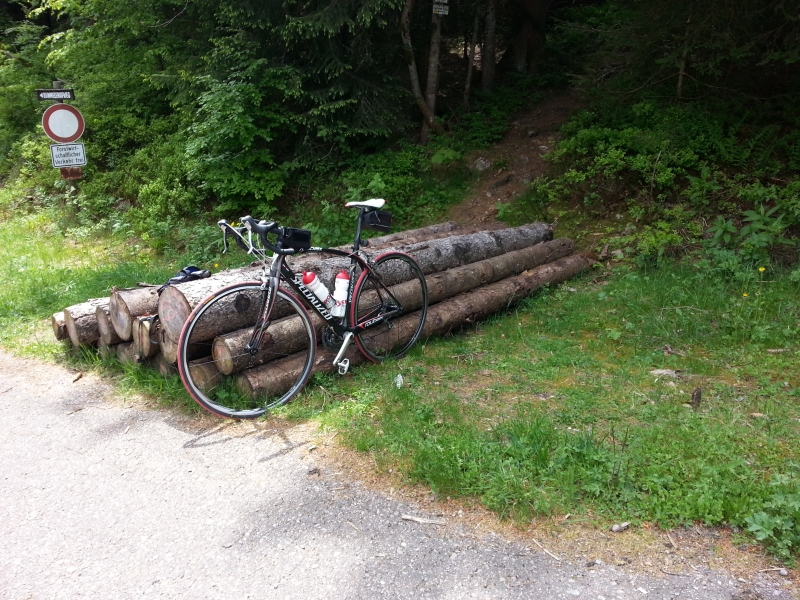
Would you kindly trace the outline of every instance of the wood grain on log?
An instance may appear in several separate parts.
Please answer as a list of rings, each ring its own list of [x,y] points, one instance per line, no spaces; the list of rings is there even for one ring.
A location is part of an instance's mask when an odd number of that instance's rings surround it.
[[[110,324],[109,311],[109,307],[107,306],[98,306],[96,309],[96,316],[98,328],[100,332],[100,340],[106,345],[114,345],[123,341]]]
[[[152,343],[153,337],[158,335],[158,322],[147,316],[134,317],[135,325],[132,326],[133,341],[141,358],[146,359],[152,358],[158,354],[160,349],[158,343]],[[155,327],[156,331],[152,331],[153,327]]]
[[[111,324],[121,339],[128,341],[132,340],[132,322],[135,317],[155,313],[158,302],[157,287],[139,287],[113,291],[110,297],[109,308]]]
[[[177,365],[178,343],[174,340],[161,328],[158,333],[159,345],[164,360],[168,363],[173,365]],[[204,344],[195,344],[190,347],[188,351],[189,356],[189,360],[193,360],[210,356],[211,348],[211,343]]]
[[[552,230],[547,224],[536,223],[519,227],[487,232],[483,231],[462,236],[457,235],[433,241],[398,246],[391,248],[410,254],[419,264],[425,274],[434,273],[527,247],[552,239]],[[162,326],[173,339],[178,339],[182,328],[191,311],[204,299],[217,290],[231,284],[256,279],[261,268],[247,267],[218,273],[209,278],[167,287],[161,294],[158,305]],[[333,280],[341,269],[349,267],[349,258],[331,258],[316,262],[306,262],[306,257],[291,260],[291,267],[297,272],[312,265],[317,276],[331,289]]]
[[[69,307],[64,309],[64,318],[70,340],[75,347],[86,345],[95,345],[100,338],[100,333],[97,322],[96,313],[97,306],[108,306],[109,298],[105,297],[87,300],[86,302]]]
[[[587,269],[597,260],[591,255],[583,253],[565,257],[523,273],[457,296],[430,307],[420,341],[435,335],[441,335],[475,322],[503,310],[533,293],[545,285],[561,283]],[[283,359],[244,371],[236,375],[236,385],[241,392],[251,395],[276,395],[288,390],[296,380],[302,366],[304,357],[291,356]],[[315,362],[315,371],[332,372],[336,370],[332,363],[335,354],[319,347]],[[409,336],[413,334],[418,317],[410,316],[395,322],[395,327],[406,331]],[[352,345],[347,354],[352,366],[361,363],[365,360]]]
[[[54,313],[51,318],[51,322],[56,340],[61,341],[69,339],[69,334],[67,330],[63,311]]]

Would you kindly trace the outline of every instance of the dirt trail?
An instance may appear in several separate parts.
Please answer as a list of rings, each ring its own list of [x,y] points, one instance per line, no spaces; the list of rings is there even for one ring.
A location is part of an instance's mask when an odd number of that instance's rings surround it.
[[[466,200],[451,209],[449,218],[465,225],[476,225],[496,222],[497,203],[505,203],[525,192],[532,180],[546,173],[549,164],[541,156],[550,151],[558,138],[561,126],[580,108],[580,103],[574,95],[563,93],[555,93],[549,95],[534,107],[521,113],[512,121],[510,130],[499,143],[489,148],[474,152],[465,158],[469,167],[481,173],[479,183],[475,186]]]

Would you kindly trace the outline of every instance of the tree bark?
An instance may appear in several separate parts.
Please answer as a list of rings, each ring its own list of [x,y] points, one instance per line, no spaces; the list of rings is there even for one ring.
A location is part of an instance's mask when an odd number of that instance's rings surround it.
[[[425,99],[431,113],[435,116],[436,98],[438,91],[440,64],[439,58],[440,54],[441,36],[441,16],[433,13],[431,23],[431,29],[432,29],[429,53],[428,68]],[[424,145],[430,140],[430,126],[427,120],[424,118],[421,133],[421,140]]]
[[[522,74],[535,74],[539,68],[545,47],[546,41],[546,25],[548,9],[554,0],[523,0],[520,4],[520,14],[518,27],[501,62],[501,68]]]
[[[465,80],[464,95],[464,105],[469,111],[470,105],[470,98],[471,84],[474,66],[475,50],[477,45],[480,17],[480,12],[476,9],[471,42],[467,53],[468,59],[467,71]]]
[[[545,285],[561,283],[590,267],[597,259],[590,254],[576,254],[541,266],[521,274],[455,297],[430,308],[420,340],[436,335],[442,335],[487,317],[499,311],[506,310],[513,304],[530,295]],[[293,356],[239,373],[236,377],[236,385],[240,392],[252,395],[265,393],[276,394],[285,392],[294,383],[302,366],[302,357]],[[332,372],[336,370],[332,363],[336,354],[320,348],[315,360],[315,372]],[[352,345],[346,355],[350,360],[351,367],[366,361]],[[409,324],[409,337],[413,332],[414,317],[409,317],[407,321],[399,320],[395,326],[401,330]]]
[[[494,86],[496,70],[496,22],[497,0],[488,0],[485,28],[485,37],[481,59],[482,79],[482,87],[483,91],[487,92],[492,90]]]
[[[97,306],[108,306],[109,300],[108,296],[103,298],[90,299],[83,303],[72,306],[64,309],[64,318],[66,327],[72,344],[76,347],[87,345],[95,345],[100,338],[100,333],[97,322],[96,313]]]
[[[427,104],[423,96],[420,84],[414,51],[411,41],[410,32],[410,14],[415,0],[407,0],[401,13],[400,24],[401,34],[406,62],[409,70],[410,80],[412,93],[423,116],[428,125],[438,134],[444,134],[445,132],[441,124],[437,123],[434,115]]]
[[[106,345],[114,345],[123,341],[118,335],[111,325],[108,306],[98,306],[96,309],[96,316],[98,328],[100,332],[100,340]]]
[[[135,317],[155,313],[158,301],[157,287],[138,287],[113,291],[110,297],[109,309],[111,324],[121,339],[128,341],[132,340],[132,322]]]
[[[694,4],[690,2],[686,24],[683,47],[679,69],[676,96],[679,103],[683,98],[683,86],[689,50],[689,39],[691,22]]]
[[[552,238],[552,231],[547,224],[532,224],[519,227],[452,237],[408,245],[399,244],[393,248],[410,254],[419,264],[426,275],[530,246]],[[159,297],[158,312],[162,327],[173,340],[177,340],[190,313],[199,303],[213,292],[231,284],[255,279],[261,271],[259,267],[246,267],[216,274],[209,278],[167,287]],[[305,259],[293,260],[290,265],[297,272],[304,268],[313,268],[320,280],[331,290],[336,273],[349,266],[349,259],[331,258],[317,262]],[[252,322],[252,314],[240,310],[234,313],[241,316],[242,322],[234,330],[246,324],[245,318]]]
[[[454,296],[509,277],[538,266],[571,255],[574,246],[571,240],[563,238],[430,275],[426,279],[429,305],[434,305]],[[261,349],[256,355],[250,356],[245,349],[253,330],[248,328],[216,336],[213,343],[212,355],[221,373],[228,375],[273,360],[277,357],[299,351],[305,341],[302,321],[296,316],[273,323],[267,332],[267,339],[263,340]],[[392,287],[392,292],[409,311],[419,309],[416,282],[403,282]],[[324,326],[323,320],[312,314],[318,335]],[[221,315],[218,320],[219,330],[225,328],[229,318]]]

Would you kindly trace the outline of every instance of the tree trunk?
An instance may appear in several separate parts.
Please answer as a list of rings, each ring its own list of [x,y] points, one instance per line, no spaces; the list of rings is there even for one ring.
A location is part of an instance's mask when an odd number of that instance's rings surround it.
[[[496,24],[497,0],[488,0],[485,28],[485,37],[481,59],[482,75],[482,87],[483,91],[487,92],[492,90],[495,82],[496,64]]]
[[[69,337],[73,345],[77,347],[84,345],[95,345],[100,338],[100,333],[97,322],[96,313],[97,306],[108,306],[109,300],[108,296],[103,298],[90,299],[83,303],[72,306],[64,309],[64,318]]]
[[[220,372],[227,375],[268,362],[278,356],[284,356],[298,352],[307,344],[307,338],[305,334],[305,327],[300,317],[294,316],[278,320],[272,323],[261,343],[259,352],[251,356],[245,349],[253,330],[248,328],[217,336],[214,340],[212,348],[212,356]],[[318,332],[324,327],[323,319],[313,315],[314,325]]]
[[[138,287],[113,291],[110,297],[109,307],[111,324],[121,339],[128,341],[132,340],[132,322],[135,317],[155,313],[158,301],[157,287]]]
[[[100,332],[100,340],[106,345],[114,345],[123,341],[112,327],[110,321],[108,306],[98,306],[96,309],[96,316],[98,328]]]
[[[536,73],[540,64],[545,47],[546,39],[546,24],[548,9],[554,0],[523,0],[520,4],[520,14],[518,27],[501,62],[501,68],[522,74],[526,73],[531,74]]]
[[[442,335],[487,317],[499,311],[507,310],[511,305],[530,295],[545,285],[561,283],[590,267],[596,260],[592,255],[579,254],[563,258],[518,275],[455,297],[430,307],[420,341],[435,335]],[[271,364],[267,364],[239,373],[236,378],[236,385],[240,392],[252,395],[265,393],[278,394],[285,392],[295,381],[303,364],[302,357],[291,356]],[[315,372],[333,372],[337,369],[331,364],[336,354],[320,348],[315,360]],[[350,360],[351,367],[366,361],[352,345],[346,355]],[[407,321],[397,320],[395,327],[401,330],[410,325],[408,335],[413,333],[415,318],[409,317]]]
[[[410,254],[419,264],[426,275],[530,246],[552,238],[552,231],[547,224],[532,224],[519,227],[452,237],[405,246],[399,244],[393,248]],[[158,312],[162,326],[172,340],[177,340],[189,314],[200,302],[214,292],[230,284],[253,280],[260,274],[260,268],[247,267],[216,274],[209,278],[167,287],[159,297]],[[313,268],[319,278],[331,290],[335,276],[341,269],[349,267],[349,259],[331,258],[316,262],[305,259],[293,260],[290,265],[297,273],[303,268]],[[254,320],[251,314],[243,310],[234,311],[242,323],[230,330],[234,330]]]
[[[686,24],[683,47],[679,69],[676,96],[678,101],[682,101],[683,97],[683,86],[687,62],[689,50],[689,39],[691,22],[694,4],[690,2]]]
[[[433,305],[457,295],[512,276],[572,254],[574,245],[571,240],[563,238],[430,275],[426,279],[429,305]],[[248,328],[220,335],[214,339],[212,355],[221,373],[228,375],[273,359],[277,356],[289,354],[300,350],[304,342],[302,321],[297,317],[292,317],[274,323],[268,330],[268,339],[263,340],[260,352],[252,357],[245,349],[253,330]],[[420,308],[420,304],[415,304],[418,289],[416,282],[403,282],[392,287],[392,292],[408,311]],[[324,326],[324,321],[313,314],[318,335]],[[220,331],[226,328],[227,317],[222,315],[217,320]],[[369,294],[366,299],[370,305]]]
[[[56,340],[60,341],[69,339],[69,335],[64,318],[64,311],[59,311],[61,312],[54,313],[51,318],[51,322]]]
[[[439,134],[445,134],[443,127],[436,121],[433,113],[428,106],[424,98],[421,90],[415,56],[410,35],[410,14],[415,0],[407,0],[401,13],[400,26],[405,58],[409,71],[412,93],[425,120],[431,128]]]
[[[438,91],[440,64],[439,60],[441,40],[441,16],[437,14],[433,14],[431,24],[431,38],[429,54],[427,80],[425,98],[427,104],[432,114],[435,115],[436,99]],[[425,118],[422,125],[421,138],[422,143],[425,144],[430,140],[430,126]]]
[[[478,40],[478,36],[480,16],[480,12],[476,9],[476,13],[473,26],[472,38],[468,50],[467,55],[468,59],[467,72],[465,80],[464,95],[464,105],[469,111],[470,105],[470,91],[474,65],[475,51]]]

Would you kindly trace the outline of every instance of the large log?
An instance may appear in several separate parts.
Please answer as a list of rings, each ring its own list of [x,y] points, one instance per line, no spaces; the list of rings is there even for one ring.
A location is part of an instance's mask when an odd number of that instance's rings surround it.
[[[548,225],[538,223],[518,227],[451,237],[408,245],[399,245],[393,248],[410,254],[419,263],[425,275],[474,262],[530,246],[552,239],[552,230]],[[158,310],[163,327],[173,339],[177,339],[186,320],[196,305],[213,292],[233,283],[256,279],[261,268],[247,267],[219,273],[209,278],[167,287],[159,297]],[[319,278],[331,289],[334,277],[340,270],[349,266],[349,258],[330,258],[315,263],[313,267]],[[291,267],[298,272],[307,266],[303,259],[291,260]]]
[[[117,290],[113,291],[110,297],[109,308],[111,324],[121,339],[128,341],[132,340],[132,323],[134,318],[148,314],[155,314],[158,302],[157,288],[148,286]]]
[[[109,315],[109,307],[106,305],[96,307],[96,316],[98,328],[100,332],[100,341],[107,346],[118,344],[123,341],[111,325]]]
[[[512,276],[537,266],[542,265],[572,254],[573,242],[566,238],[562,238],[427,276],[428,302],[432,305],[457,295]],[[247,354],[245,347],[252,333],[252,328],[247,328],[217,336],[213,343],[212,354],[220,371],[227,375],[299,350],[304,340],[302,321],[296,316],[274,323],[268,330],[268,338],[262,342],[260,351],[254,355]],[[408,281],[393,286],[392,292],[408,310],[420,309],[418,284],[414,281]],[[216,322],[220,332],[230,320],[221,314]],[[324,323],[323,319],[316,319],[318,338]],[[366,299],[369,305],[369,294]]]
[[[51,318],[51,323],[55,336],[58,341],[69,339],[69,334],[67,330],[63,311],[54,313]]]
[[[66,327],[72,344],[76,347],[84,345],[95,345],[100,338],[100,333],[97,322],[96,313],[97,306],[108,306],[109,297],[100,298],[90,299],[83,303],[71,306],[64,309],[64,318]]]
[[[565,257],[523,273],[457,296],[430,307],[420,341],[435,335],[442,335],[504,310],[548,284],[559,284],[589,268],[597,259],[592,255],[584,253]],[[243,393],[250,395],[266,394],[277,395],[289,389],[296,379],[303,364],[303,357],[292,356],[243,371],[235,376],[237,388]],[[315,370],[319,372],[332,372],[336,370],[332,363],[335,354],[319,346],[315,362]],[[411,316],[394,322],[399,331],[406,329],[409,339],[415,329],[416,317]],[[352,345],[346,355],[351,361],[351,367],[366,361]]]
[[[380,245],[384,245],[411,238],[428,236],[451,232],[462,229],[458,223],[451,221],[443,223],[410,230],[408,230],[373,238],[370,241],[371,244]]]

